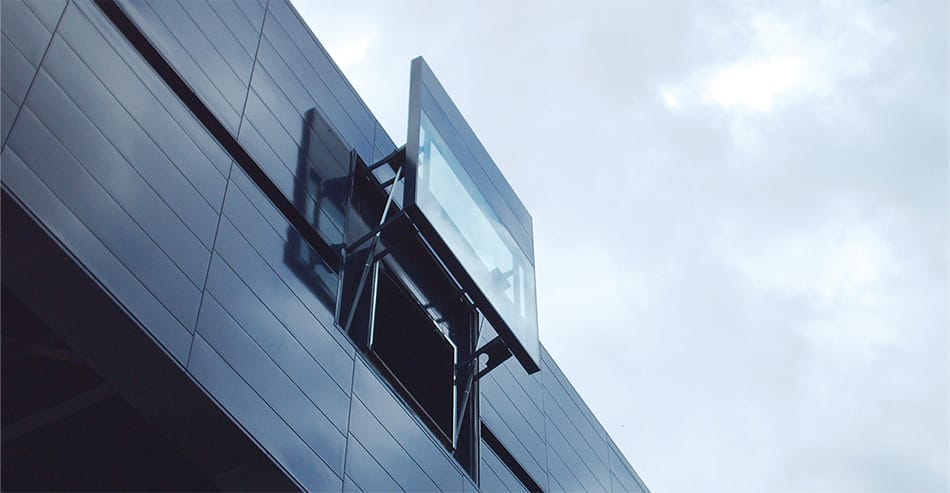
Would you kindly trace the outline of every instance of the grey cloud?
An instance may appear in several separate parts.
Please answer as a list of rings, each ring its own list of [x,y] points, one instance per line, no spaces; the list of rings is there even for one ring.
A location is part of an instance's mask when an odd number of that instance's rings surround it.
[[[377,2],[298,6],[330,51],[355,35],[373,34],[364,60],[347,66],[346,73],[397,142],[405,139],[409,59],[424,55],[534,216],[542,340],[653,491],[905,491],[942,492],[948,490],[948,393],[950,389],[948,293],[948,14],[945,2],[720,2],[475,3],[460,5]],[[777,95],[769,112],[723,107],[703,98],[702,81],[733,64],[758,60],[786,41],[761,40],[754,21],[763,16],[780,21],[804,58],[820,60],[810,87]],[[682,108],[668,109],[660,95],[663,88],[684,88]]]

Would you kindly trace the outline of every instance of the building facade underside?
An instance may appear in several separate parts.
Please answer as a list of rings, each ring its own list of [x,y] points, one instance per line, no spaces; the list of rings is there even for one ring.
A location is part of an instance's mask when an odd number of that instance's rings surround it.
[[[287,0],[185,1],[4,0],[0,2],[2,29],[2,247],[2,487],[7,490],[580,491],[644,492],[649,491],[548,353],[540,346],[535,372],[526,371],[527,351],[479,375],[479,348],[499,349],[496,331],[477,314],[478,297],[470,294],[401,211],[403,146],[394,143]],[[524,226],[514,237],[533,263],[529,214],[513,206],[509,223]],[[518,201],[503,178],[487,173],[485,180],[510,204]]]

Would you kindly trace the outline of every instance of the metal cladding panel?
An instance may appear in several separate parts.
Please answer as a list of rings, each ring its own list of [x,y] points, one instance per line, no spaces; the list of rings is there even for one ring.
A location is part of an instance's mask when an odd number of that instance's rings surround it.
[[[349,180],[349,149],[356,149],[366,162],[391,153],[395,145],[294,10],[284,0],[223,2],[123,2],[119,4],[211,113],[274,183],[279,193],[266,192],[238,165],[241,158],[183,96],[94,3],[84,0],[4,1],[2,5],[3,185],[203,388],[302,488],[323,491],[476,491],[475,487],[452,456],[412,411],[356,352],[352,343],[333,323],[339,275],[324,262],[274,198],[283,193],[327,242],[341,246],[345,197],[332,187]],[[522,489],[516,470],[524,469],[544,490],[648,491],[543,348],[538,349],[540,374],[528,375],[511,360],[481,382],[481,417],[510,456],[503,460],[482,443],[482,491]],[[480,169],[475,175],[527,257],[532,258],[531,219],[440,87],[424,95],[441,109],[434,117],[458,134],[450,137]]]
[[[348,435],[346,466],[347,475],[353,482],[356,489],[369,492],[397,492],[404,491],[397,481],[393,478],[389,474],[353,435]]]
[[[405,404],[400,401],[373,372],[364,362],[360,361],[356,365],[354,374],[353,391],[354,401],[359,401],[372,415],[375,421],[391,435],[399,447],[387,446],[374,447],[364,438],[359,440],[367,450],[374,455],[379,455],[378,463],[385,465],[393,463],[385,457],[392,454],[407,454],[425,473],[441,491],[457,491],[462,487],[463,475],[457,464],[444,448]],[[358,437],[367,433],[366,429],[359,430],[350,429]],[[355,424],[351,419],[351,428]]]
[[[2,52],[0,72],[0,91],[3,97],[2,104],[2,143],[5,144],[10,128],[29,87],[66,5],[65,0],[50,0],[35,2],[26,2],[21,0],[0,1],[0,25],[2,25]]]
[[[518,413],[528,425],[525,431],[531,430],[534,434],[543,440],[545,423],[544,421],[542,375],[538,374],[528,375],[519,367],[516,361],[507,361],[487,375],[480,381],[481,398],[490,402],[499,402],[508,401],[513,411]]]
[[[292,130],[285,128],[291,122],[282,122],[275,117],[274,110],[258,96],[253,88],[249,95],[242,132],[242,141],[258,162],[266,164],[268,174],[329,245],[341,245],[343,240],[344,214],[349,185],[348,173],[349,161],[349,148],[331,131],[326,131],[324,121],[314,109],[308,110],[302,119],[293,112],[295,126]]]
[[[519,426],[524,436],[523,421],[513,419],[509,420],[505,419],[504,411],[500,412],[489,402],[483,402],[481,406],[481,421],[489,427],[503,445],[519,464],[532,478],[535,482],[541,485],[545,485],[548,467],[545,448],[529,448],[529,445],[524,443],[519,436]]]
[[[0,91],[0,111],[3,111],[0,115],[0,134],[2,134],[2,143],[5,144],[6,138],[12,125],[16,115],[20,109],[20,105],[12,100],[5,91]]]
[[[70,52],[79,57],[79,63],[65,68],[91,75],[88,84],[75,87],[88,92],[77,93],[76,102],[83,105],[91,113],[102,110],[89,106],[88,98],[113,98],[128,114],[124,123],[131,127],[140,127],[177,168],[187,183],[174,183],[173,187],[183,189],[177,194],[185,197],[195,192],[201,196],[213,210],[219,210],[224,190],[225,178],[230,167],[230,159],[220,145],[199,123],[191,112],[95,7],[85,3],[77,3],[70,6],[70,11],[79,6],[82,14],[65,16],[56,35],[66,43],[61,60],[70,60]],[[70,81],[71,72],[50,66],[48,70],[58,80]],[[102,120],[122,117],[121,113],[116,110],[115,114],[102,115]],[[146,150],[133,149],[140,154]],[[65,87],[74,87],[71,81]],[[153,174],[148,179],[157,179]]]
[[[318,456],[338,475],[342,476],[345,441],[344,435],[334,422],[305,394],[297,383],[235,323],[213,299],[207,299],[203,306],[197,331],[202,337],[281,418],[308,446]],[[340,398],[328,392],[327,400]]]
[[[2,180],[4,189],[9,191],[43,224],[44,228],[90,272],[94,273],[98,282],[115,296],[126,308],[181,365],[185,363],[193,336],[154,295],[143,282],[118,259],[102,242],[46,185],[11,148],[7,146],[0,157],[3,163]]]
[[[351,376],[351,360],[346,350],[296,297],[287,286],[239,234],[235,234],[227,218],[222,220],[221,241],[216,245],[215,262],[219,259],[223,262],[221,273],[227,279],[209,279],[209,291],[236,289],[245,292],[244,296],[255,308],[255,313],[249,315],[267,322],[268,326],[281,327],[305,348],[341,388],[348,388]],[[237,280],[230,276],[229,271],[237,276]],[[236,281],[240,282],[238,286],[229,286]],[[279,326],[273,325],[275,319]]]
[[[29,109],[27,103],[14,127],[8,144],[44,183],[104,244],[128,269],[134,273],[175,316],[179,323],[190,330],[193,326],[200,296],[198,288],[135,220],[145,219],[133,216],[137,211],[127,211],[109,193],[108,189],[96,182],[94,175],[77,160],[70,153]],[[119,159],[105,163],[118,173],[129,173],[126,162]]]
[[[36,72],[36,68],[13,43],[8,37],[3,35],[1,49],[4,55],[0,62],[2,62],[2,68],[0,72],[2,92],[12,101],[17,109],[21,104]]]
[[[410,454],[406,453],[394,437],[376,417],[372,415],[363,403],[358,399],[353,399],[350,418],[350,430],[354,437],[359,441],[374,458],[400,486],[404,491],[439,491],[438,487]]]
[[[272,408],[201,336],[196,336],[188,368],[190,372],[196,379],[261,445],[276,460],[308,491],[339,491],[342,487],[342,481],[325,462],[308,447],[306,443]]]
[[[297,48],[310,68],[326,86],[335,100],[339,102],[359,132],[359,136],[346,134],[347,139],[354,143],[366,139],[372,144],[373,130],[377,122],[375,118],[338,67],[301,18],[288,2],[276,1],[269,4],[269,10],[281,26],[283,31]],[[363,149],[360,145],[353,145],[362,155]],[[304,74],[308,73],[309,69],[305,69]]]
[[[154,231],[156,236],[162,236],[165,228],[182,227],[184,231],[167,235],[181,239],[183,249],[193,243],[210,250],[224,187],[224,178],[205,160],[168,150],[166,145],[159,145],[107,91],[92,75],[63,41],[57,38],[51,47],[47,59],[51,66],[38,74],[31,97],[30,107],[54,133],[64,136],[64,142],[78,160],[90,163],[98,181],[108,188],[116,198],[131,208],[153,196],[163,205],[156,213],[172,215],[167,219],[162,217],[160,222],[142,224],[150,231]],[[108,162],[128,162],[129,173],[118,174]],[[189,270],[189,277],[200,283],[204,276],[200,266],[197,271]],[[196,176],[201,178],[197,185],[190,180]],[[166,245],[170,249],[179,248],[174,245]]]
[[[122,1],[122,7],[145,34],[202,99],[209,105],[230,131],[237,133],[250,75],[249,67],[245,68],[241,54],[230,63],[218,50],[217,45],[223,43],[215,38],[213,42],[205,33],[205,25],[214,25],[213,19],[201,19],[200,26],[192,18],[193,12],[188,12],[182,4],[174,0],[160,2]],[[241,67],[236,69],[231,66]]]
[[[338,277],[302,239],[299,233],[276,211],[263,194],[252,185],[237,179],[246,177],[243,173],[234,172],[224,210],[225,217],[240,233],[273,272],[284,282],[294,295],[335,339],[342,349],[350,355],[354,350],[346,337],[333,326],[333,321]]]
[[[544,369],[542,373],[545,395],[545,404],[547,439],[549,450],[549,460],[560,464],[557,473],[550,467],[551,474],[556,476],[559,483],[565,485],[576,481],[586,490],[607,490],[611,487],[609,480],[609,465],[606,454],[607,448],[606,433],[546,351],[544,351]]]
[[[368,162],[372,155],[374,118],[359,100],[355,93],[300,19],[282,2],[275,2],[269,5],[258,56],[259,66],[274,81],[278,81],[277,87],[296,109],[301,118],[312,108],[316,107],[331,121],[339,135]],[[292,122],[292,128],[298,126]]]
[[[497,456],[484,441],[481,444],[481,467],[480,472],[481,486],[480,491],[485,493],[494,492],[526,492],[528,491],[523,484]]]
[[[34,67],[38,67],[50,39],[52,29],[44,25],[42,21],[30,7],[25,2],[18,0],[5,2],[0,9],[3,34],[29,62]]]

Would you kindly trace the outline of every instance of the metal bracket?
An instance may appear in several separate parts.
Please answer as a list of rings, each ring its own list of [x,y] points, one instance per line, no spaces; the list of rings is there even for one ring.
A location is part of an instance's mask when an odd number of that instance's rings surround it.
[[[345,333],[349,333],[350,327],[355,316],[357,307],[366,283],[369,272],[374,263],[377,261],[377,254],[376,249],[380,239],[382,231],[386,226],[399,218],[400,214],[395,215],[393,218],[388,218],[388,214],[393,201],[393,195],[395,188],[394,186],[390,191],[378,226],[372,230],[366,235],[347,247],[347,253],[360,244],[370,238],[372,238],[369,248],[368,256],[355,291],[348,315],[345,321],[343,329]],[[400,179],[402,168],[399,168],[396,172],[395,181]]]
[[[475,365],[476,371],[479,357],[486,353],[489,357],[486,367],[478,371],[469,372],[469,376],[464,391],[462,399],[462,403],[458,410],[458,415],[456,418],[456,428],[454,431],[454,440],[457,441],[461,428],[461,424],[473,385],[477,381],[490,371],[499,366],[505,361],[513,355],[499,336],[497,336],[474,352],[471,356],[456,366],[456,374],[470,365]]]
[[[481,355],[487,354],[489,357],[485,367],[475,373],[474,379],[478,380],[483,376],[500,365],[513,355],[499,336],[496,337],[474,352],[473,355],[459,366],[476,363]]]
[[[351,253],[361,246],[364,243],[383,231],[393,224],[407,217],[404,211],[401,211],[387,219],[356,240],[345,246],[345,250],[347,254]]]
[[[376,169],[386,164],[392,164],[390,163],[400,157],[399,161],[404,161],[405,155],[406,145],[401,146],[385,157],[371,165],[367,166],[367,172],[371,172]],[[401,162],[397,164],[401,167]]]

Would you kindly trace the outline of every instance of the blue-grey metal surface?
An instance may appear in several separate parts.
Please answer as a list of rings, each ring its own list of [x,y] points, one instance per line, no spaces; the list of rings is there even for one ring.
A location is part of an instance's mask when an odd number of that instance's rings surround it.
[[[475,491],[472,481],[438,440],[334,324],[338,276],[276,206],[190,108],[97,5],[88,0],[0,1],[2,28],[2,185],[142,328],[182,373],[195,382],[303,489],[331,491]],[[333,180],[347,180],[349,148],[369,163],[396,147],[293,8],[285,0],[220,2],[174,1],[146,2],[121,0],[120,7],[206,107],[330,246],[341,247],[343,226],[343,196]],[[507,451],[543,490],[646,491],[643,483],[542,347],[539,374],[527,375],[512,359],[487,376],[480,385],[481,417]],[[482,491],[517,490],[521,481],[490,447],[481,443]],[[528,234],[520,241],[530,241],[531,220],[500,175],[488,173],[483,177],[506,200],[512,222]]]

